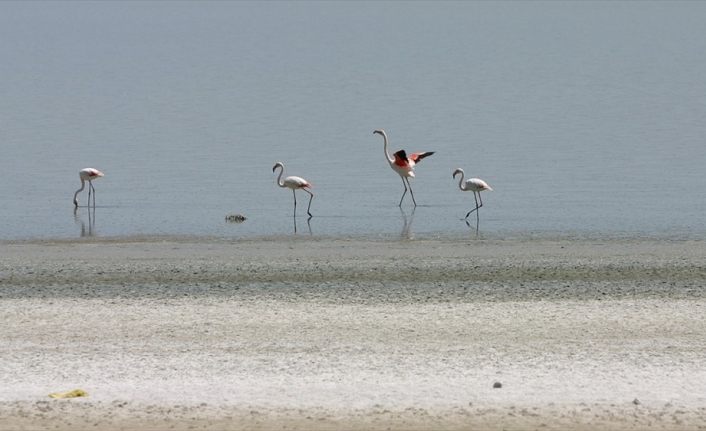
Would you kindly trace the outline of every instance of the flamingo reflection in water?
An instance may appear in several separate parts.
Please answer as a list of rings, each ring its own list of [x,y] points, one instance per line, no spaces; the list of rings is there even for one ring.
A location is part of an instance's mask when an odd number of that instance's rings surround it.
[[[80,237],[88,237],[95,236],[95,207],[87,207],[88,219],[88,228],[83,218],[79,215],[78,211],[79,211],[78,207],[74,207],[74,220],[76,224],[81,226]]]

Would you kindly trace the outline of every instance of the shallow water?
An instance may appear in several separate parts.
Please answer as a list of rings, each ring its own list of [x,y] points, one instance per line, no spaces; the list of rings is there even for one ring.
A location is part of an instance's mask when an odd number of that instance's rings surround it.
[[[240,2],[70,3],[4,2],[0,4],[0,40],[1,70],[0,239],[157,234],[245,237],[299,234],[418,238],[475,235],[475,217],[468,227],[461,219],[473,204],[472,194],[460,192],[450,173],[457,167],[488,182],[496,191],[485,193],[478,234],[487,237],[550,235],[706,238],[706,145],[706,61],[703,23],[706,19],[705,3],[557,3],[254,3]],[[378,127],[388,130],[392,150],[437,151],[419,165],[412,183],[419,206],[413,213],[410,201],[397,208],[403,184],[383,159],[382,139],[371,132]],[[292,220],[292,192],[275,187],[274,161],[284,161],[287,174],[303,176],[314,184],[313,218],[307,224],[305,194],[300,195],[300,218]],[[79,184],[77,171],[84,167],[99,167],[107,176],[96,183],[97,205],[94,215],[82,207],[74,214],[71,199]],[[226,214],[247,215],[245,224],[225,223]]]

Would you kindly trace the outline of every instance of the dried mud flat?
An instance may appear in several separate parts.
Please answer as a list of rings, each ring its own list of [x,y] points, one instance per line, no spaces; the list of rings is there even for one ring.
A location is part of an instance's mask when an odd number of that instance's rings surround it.
[[[242,241],[201,238],[124,238],[81,241],[0,242],[0,430],[147,429],[529,429],[706,430],[706,243],[698,241],[613,240],[398,241],[318,238],[274,238]],[[48,393],[78,388],[88,391],[89,397],[54,401]]]

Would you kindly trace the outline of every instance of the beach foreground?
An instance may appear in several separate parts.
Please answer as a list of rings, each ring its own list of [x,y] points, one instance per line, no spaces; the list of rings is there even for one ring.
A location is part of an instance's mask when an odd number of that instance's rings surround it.
[[[2,242],[0,248],[0,430],[137,429],[445,429],[522,430],[527,429],[704,430],[706,423],[706,244],[700,241],[527,239],[494,241],[440,240],[397,241],[313,238],[277,238],[240,241],[196,238],[130,238],[80,241]],[[47,394],[77,388],[87,391],[88,398],[53,400]]]

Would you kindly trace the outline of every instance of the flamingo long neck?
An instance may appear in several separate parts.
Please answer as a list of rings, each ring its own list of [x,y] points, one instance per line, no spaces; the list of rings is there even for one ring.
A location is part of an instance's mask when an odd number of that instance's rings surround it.
[[[85,181],[82,177],[81,180],[81,187],[75,193],[74,198],[73,200],[75,205],[77,205],[77,197],[80,192],[84,190],[85,186]]]
[[[395,158],[391,156],[388,151],[388,139],[386,133],[383,130],[381,134],[382,134],[384,141],[384,151],[386,158],[390,164],[394,163]]]
[[[285,187],[284,183],[281,179],[283,175],[284,169],[284,167],[282,166],[278,166],[279,169],[280,167],[280,172],[278,177],[277,179],[277,183],[279,186],[280,187]]]
[[[458,172],[460,173],[459,188],[463,191],[465,191],[466,190],[464,182],[464,175],[465,175],[463,170],[459,170]]]

